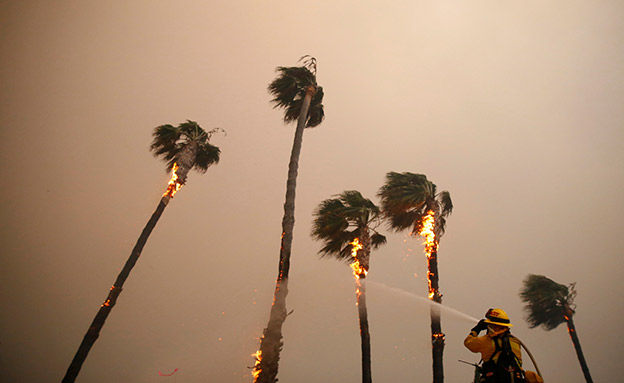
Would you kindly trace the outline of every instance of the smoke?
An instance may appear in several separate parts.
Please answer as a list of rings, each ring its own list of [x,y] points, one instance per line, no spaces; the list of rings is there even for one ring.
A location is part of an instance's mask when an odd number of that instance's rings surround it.
[[[396,287],[391,287],[379,282],[375,282],[368,280],[367,282],[368,286],[375,286],[390,293],[408,298],[409,300],[417,302],[417,303],[426,304],[437,308],[436,312],[440,313],[440,310],[471,323],[478,322],[478,319],[457,310],[444,305],[439,304],[424,297],[419,296],[415,294]]]

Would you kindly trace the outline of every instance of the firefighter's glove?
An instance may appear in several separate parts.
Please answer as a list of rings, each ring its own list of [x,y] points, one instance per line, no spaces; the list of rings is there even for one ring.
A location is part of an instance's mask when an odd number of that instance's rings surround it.
[[[485,330],[487,329],[488,325],[485,321],[485,319],[483,319],[479,321],[476,326],[471,329],[471,331],[475,331],[478,335],[480,331]]]

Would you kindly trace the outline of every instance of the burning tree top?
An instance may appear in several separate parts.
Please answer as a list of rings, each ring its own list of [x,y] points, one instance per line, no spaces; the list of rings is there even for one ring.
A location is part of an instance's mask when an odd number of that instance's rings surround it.
[[[150,149],[156,157],[160,157],[167,162],[167,171],[173,171],[176,177],[174,181],[180,185],[185,185],[189,170],[193,169],[203,173],[211,166],[218,163],[220,159],[220,149],[209,142],[212,135],[223,129],[217,128],[207,132],[203,129],[194,121],[187,120],[187,121],[176,126],[168,124],[156,127],[153,133],[154,138],[152,143]]]

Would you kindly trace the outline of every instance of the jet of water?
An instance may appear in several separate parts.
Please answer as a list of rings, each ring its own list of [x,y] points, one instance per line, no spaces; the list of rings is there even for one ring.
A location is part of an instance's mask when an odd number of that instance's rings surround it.
[[[424,297],[419,296],[415,294],[396,287],[391,287],[381,283],[368,280],[367,283],[370,287],[372,285],[376,287],[391,293],[405,297],[411,300],[429,304],[438,308],[457,317],[473,323],[478,322],[479,320],[469,315],[444,305],[439,304]]]

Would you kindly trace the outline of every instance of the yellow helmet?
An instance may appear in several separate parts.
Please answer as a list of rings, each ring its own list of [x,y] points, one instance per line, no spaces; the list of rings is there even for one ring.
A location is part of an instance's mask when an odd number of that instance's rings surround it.
[[[486,318],[485,323],[503,326],[507,327],[511,327],[513,326],[510,322],[508,315],[501,309],[498,308],[494,309],[489,309],[486,314]]]

